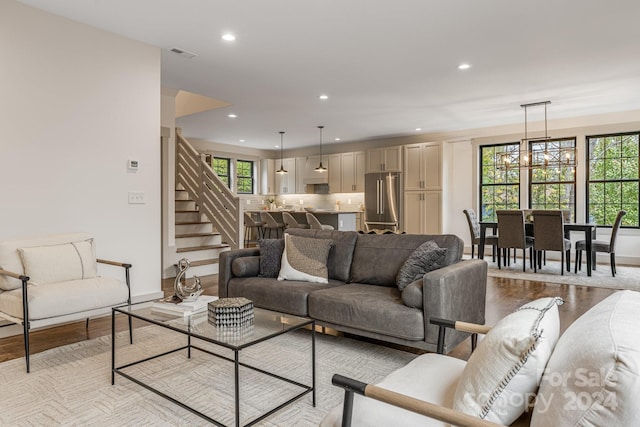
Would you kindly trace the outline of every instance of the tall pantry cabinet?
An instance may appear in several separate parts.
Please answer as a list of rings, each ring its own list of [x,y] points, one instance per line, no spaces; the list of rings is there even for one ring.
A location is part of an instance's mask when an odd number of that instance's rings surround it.
[[[428,142],[416,144],[404,145],[404,231],[410,234],[441,234],[442,230],[442,142]]]

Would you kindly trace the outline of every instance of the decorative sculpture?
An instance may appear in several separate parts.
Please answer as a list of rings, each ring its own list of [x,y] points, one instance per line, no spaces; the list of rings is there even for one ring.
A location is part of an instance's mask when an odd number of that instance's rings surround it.
[[[189,287],[186,282],[186,278],[183,278],[190,266],[189,260],[183,257],[177,264],[179,271],[175,279],[174,288],[175,293],[173,297],[182,301],[195,301],[203,291],[199,277],[194,275],[193,278],[193,284]]]

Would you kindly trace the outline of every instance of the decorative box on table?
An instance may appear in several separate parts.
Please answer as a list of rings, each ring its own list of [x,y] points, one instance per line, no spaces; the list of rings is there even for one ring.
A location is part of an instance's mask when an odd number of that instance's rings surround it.
[[[254,311],[253,302],[243,297],[235,298],[222,298],[208,303],[208,321],[215,326],[230,327],[236,327],[248,325],[253,323],[254,315]]]

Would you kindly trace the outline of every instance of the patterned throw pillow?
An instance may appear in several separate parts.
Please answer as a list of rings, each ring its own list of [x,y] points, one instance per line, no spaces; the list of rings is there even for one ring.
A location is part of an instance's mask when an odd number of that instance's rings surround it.
[[[280,272],[278,276],[278,280],[296,280],[321,283],[328,283],[328,277],[327,260],[333,241],[326,239],[309,238],[298,236],[292,236],[287,233],[285,236],[285,248],[282,259]]]
[[[260,272],[258,277],[275,278],[277,277],[281,267],[281,259],[284,248],[284,239],[261,239],[257,242],[260,248]]]
[[[414,252],[407,258],[397,274],[396,283],[398,289],[402,292],[406,286],[422,277],[426,273],[440,268],[445,267],[446,249],[440,247],[433,241],[427,241],[414,250]]]

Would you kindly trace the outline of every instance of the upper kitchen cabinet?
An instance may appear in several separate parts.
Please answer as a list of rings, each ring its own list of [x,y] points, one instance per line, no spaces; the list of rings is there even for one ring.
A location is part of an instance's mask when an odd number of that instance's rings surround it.
[[[296,194],[296,158],[287,158],[282,160],[282,164],[287,172],[286,174],[281,174],[275,173],[275,186],[277,194]],[[276,170],[280,168],[281,161],[276,159],[274,170]]]
[[[364,192],[364,178],[366,163],[366,152],[351,152],[349,153],[342,153],[341,158],[341,185],[343,193],[358,192]]]
[[[425,143],[406,145],[404,149],[404,187],[405,191],[421,190],[441,190],[442,186],[442,150],[441,143]]]
[[[276,194],[275,172],[276,168],[275,164],[275,160],[271,159],[264,159],[260,161],[260,193],[263,195]]]
[[[334,193],[340,193],[342,188],[341,179],[341,171],[342,165],[341,154],[333,154],[325,156],[326,164],[328,176],[329,192]]]
[[[395,146],[393,147],[385,147],[370,149],[367,150],[367,172],[402,171],[402,146]]]
[[[307,159],[306,157],[296,157],[295,162],[296,167],[295,190],[296,194],[302,194],[306,193],[307,189],[307,185],[304,181],[304,176]]]

